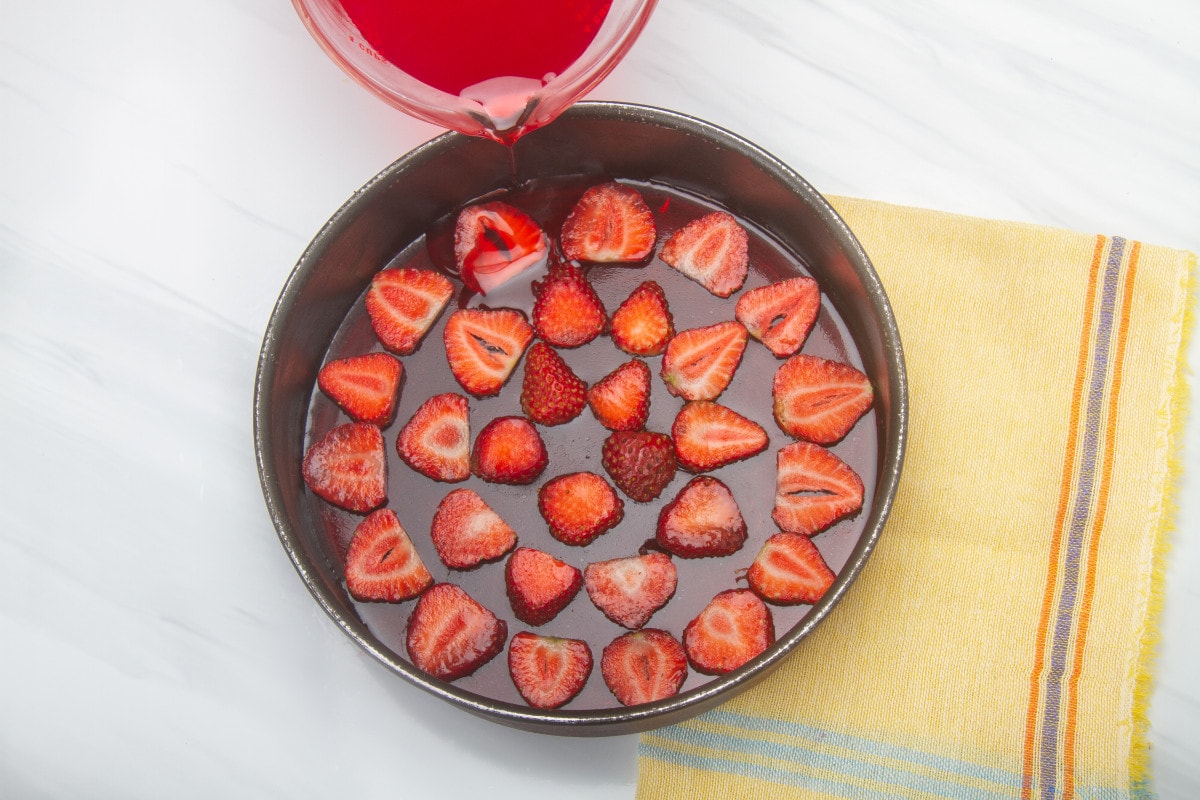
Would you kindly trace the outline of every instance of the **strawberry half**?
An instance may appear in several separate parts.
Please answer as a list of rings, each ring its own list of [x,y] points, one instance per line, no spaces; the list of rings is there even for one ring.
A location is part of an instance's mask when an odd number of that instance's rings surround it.
[[[387,498],[387,463],[382,433],[378,426],[367,423],[350,423],[334,428],[308,449],[302,464],[303,480],[318,496],[333,504],[352,512],[365,513],[383,504]]]
[[[631,706],[668,698],[677,694],[687,676],[687,659],[683,646],[668,632],[658,629],[644,629],[625,634],[617,638],[604,648],[601,658],[601,672],[605,683],[620,703]]]
[[[768,442],[767,432],[755,422],[722,405],[705,399],[686,403],[676,416],[671,432],[678,462],[684,469],[694,472],[705,472],[750,457],[766,449]]]
[[[569,262],[553,263],[545,278],[533,285],[535,300],[532,313],[533,326],[538,336],[548,343],[556,346],[571,348],[580,346],[595,339],[606,327],[608,320],[606,311],[599,297],[580,269]]]
[[[728,297],[742,286],[748,273],[748,234],[733,216],[726,212],[716,211],[692,221],[670,236],[659,253],[662,260],[696,282],[718,297]]]
[[[777,457],[777,480],[775,502],[772,517],[782,530],[807,535],[818,533],[839,520],[856,513],[863,507],[864,487],[861,479],[852,468],[831,452],[815,444],[804,442],[796,442],[781,449]]]
[[[546,236],[534,220],[525,213],[506,203],[494,201],[465,207],[457,217],[454,238],[454,251],[460,275],[466,287],[485,295],[545,258],[548,251]]]
[[[676,469],[676,462],[673,443],[667,434],[646,431],[615,431],[606,438],[602,448],[602,464],[618,488],[635,501],[648,502],[658,497],[666,486],[673,479]]]
[[[727,556],[741,549],[747,537],[747,527],[737,503],[728,487],[722,482],[709,476],[696,476],[660,512],[656,534],[658,544],[671,553],[684,558]]]
[[[747,572],[747,578],[751,589],[768,602],[784,605],[799,604],[813,604],[819,601],[833,583],[835,576],[826,563],[818,549],[808,536],[794,533],[778,533],[768,538]]]
[[[635,359],[623,364],[587,390],[586,401],[598,421],[609,430],[637,430],[644,426],[648,417],[651,391],[651,373],[649,367],[642,361]]]
[[[376,336],[386,348],[400,355],[407,355],[413,352],[440,314],[453,293],[453,285],[449,279],[439,273],[411,268],[381,270],[373,278],[365,299],[366,308]]]
[[[873,388],[865,374],[848,365],[805,354],[798,354],[790,358],[779,367],[773,380],[774,416],[781,429],[791,436],[824,445],[832,444],[843,438],[873,404]]]
[[[407,652],[414,666],[428,674],[446,681],[452,681],[472,673],[502,650],[507,637],[507,624],[457,586],[449,583],[439,583],[431,587],[422,595],[408,621],[406,641]]]
[[[735,307],[735,318],[745,325],[750,335],[761,342],[777,357],[787,357],[799,351],[816,321],[820,308],[820,291],[816,281],[806,275],[749,290],[739,298]]]
[[[601,476],[588,472],[577,472],[556,477],[542,486],[538,494],[538,507],[553,536],[565,544],[581,546],[589,544],[599,536],[617,525],[624,516],[624,504],[613,488]]]
[[[661,287],[655,281],[645,281],[636,288],[617,309],[612,316],[610,324],[610,334],[614,344],[620,349],[633,355],[650,356],[661,354],[675,333],[673,322],[665,294]]]
[[[584,585],[591,601],[613,622],[630,629],[641,628],[657,610],[666,604],[674,594],[677,584],[677,570],[671,558],[663,553],[652,552],[642,555],[620,558],[589,564],[584,571]]]
[[[498,393],[511,374],[533,337],[533,330],[522,314],[510,309],[476,309],[458,309],[448,319],[444,332],[445,349],[450,369],[457,381],[471,394],[477,396],[490,396]]]
[[[708,674],[723,674],[738,668],[763,652],[774,642],[774,625],[770,611],[761,598],[748,589],[722,591],[685,627],[683,640],[689,662],[698,671]]]
[[[395,513],[389,509],[380,509],[373,512],[360,522],[351,539],[345,561],[345,575],[348,592],[355,598],[362,601],[400,602],[416,596],[433,583],[433,579]]]
[[[587,402],[587,385],[571,369],[554,348],[544,342],[538,341],[530,347],[525,362],[522,389],[520,400],[522,409],[531,420],[542,425],[552,426],[566,423],[580,414]]]
[[[530,706],[543,709],[558,708],[571,700],[582,690],[592,670],[593,658],[589,646],[583,640],[543,636],[523,631],[513,637],[509,646],[508,662],[510,675],[520,694]]]
[[[591,187],[585,191],[564,222],[560,237],[560,243],[565,256],[573,260],[593,262],[636,262],[645,259],[653,250],[657,235],[656,224],[652,213],[639,192],[632,187],[612,182]]]
[[[545,552],[527,547],[519,547],[510,555],[505,568],[505,578],[507,593],[514,613],[518,619],[530,625],[538,626],[550,621],[575,597],[582,585],[582,572],[577,568],[560,560]]]
[[[400,361],[387,353],[372,353],[364,355],[335,360],[325,364],[318,373],[318,385],[337,405],[355,421],[375,424],[382,427],[388,425],[393,417],[403,369]]]
[[[749,338],[747,330],[740,322],[728,321],[708,326],[681,331],[672,338],[666,349],[661,366],[661,375],[670,393],[688,400],[713,400],[727,388],[740,362]]]
[[[470,476],[469,454],[470,434],[467,398],[452,392],[433,396],[423,403],[397,435],[397,453],[410,467],[432,479],[447,482],[461,482]]]
[[[473,473],[485,481],[506,484],[528,484],[540,475],[548,461],[548,455],[543,441],[533,423],[523,417],[509,416],[496,418],[486,425],[476,439],[471,455],[471,468]]]
[[[486,561],[498,559],[515,546],[518,534],[474,491],[466,487],[451,491],[443,498],[434,514],[431,527],[431,539],[443,563],[454,569],[470,569]]]

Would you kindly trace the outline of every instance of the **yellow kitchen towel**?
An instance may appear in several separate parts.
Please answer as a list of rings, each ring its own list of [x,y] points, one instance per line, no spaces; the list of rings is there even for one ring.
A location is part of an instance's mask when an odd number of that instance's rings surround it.
[[[755,688],[690,721],[641,735],[639,750],[639,800],[690,798],[1122,798],[1151,796],[1146,751],[1146,708],[1175,471],[1185,404],[1184,359],[1196,259],[1193,254],[1108,236],[970,218],[853,199],[831,199],[875,264],[894,307],[905,349],[910,388],[910,438],[898,495],[877,549],[847,596],[779,669]]]

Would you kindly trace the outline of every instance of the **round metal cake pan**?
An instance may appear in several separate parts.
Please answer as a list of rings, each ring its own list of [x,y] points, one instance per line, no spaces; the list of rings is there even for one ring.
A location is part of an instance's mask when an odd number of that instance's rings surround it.
[[[877,480],[864,506],[865,525],[833,587],[799,624],[783,633],[766,653],[739,669],[669,699],[630,708],[544,711],[484,697],[424,674],[383,643],[363,623],[345,589],[338,560],[314,529],[313,514],[301,475],[308,412],[316,376],[333,336],[376,272],[438,221],[473,199],[513,183],[512,167],[505,148],[487,140],[447,133],[415,149],[389,166],[351,197],[316,235],[284,285],[264,335],[253,396],[255,451],[266,504],[282,544],[308,590],[327,614],[353,641],[401,678],[467,712],[525,730],[568,735],[609,735],[633,733],[677,722],[713,707],[757,683],[788,657],[803,657],[801,643],[851,587],[883,531],[901,473],[907,428],[907,386],[900,336],[883,286],[858,240],[826,200],[795,171],[759,147],[730,132],[700,120],[661,109],[618,103],[580,102],[552,124],[526,136],[516,144],[517,181],[581,175],[661,183],[701,196],[762,228],[803,262],[844,320],[876,393],[874,424],[878,426]]]

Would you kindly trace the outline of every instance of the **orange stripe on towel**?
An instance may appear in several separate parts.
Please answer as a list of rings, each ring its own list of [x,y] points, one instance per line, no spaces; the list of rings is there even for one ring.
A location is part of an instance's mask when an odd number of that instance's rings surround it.
[[[1141,243],[1134,241],[1130,251],[1114,359],[1105,433],[1105,448],[1096,511],[1088,553],[1088,563],[1079,618],[1072,669],[1068,684],[1065,736],[1063,797],[1072,798],[1075,794],[1074,774],[1075,760],[1075,741],[1078,705],[1077,693],[1095,589],[1096,565],[1101,534],[1103,530],[1111,479],[1114,455],[1118,400],[1122,377],[1122,368],[1129,328],[1135,275]]]
[[[1078,439],[1079,420],[1086,377],[1088,356],[1094,318],[1094,308],[1102,258],[1106,241],[1104,236],[1097,235],[1085,299],[1084,313],[1069,420],[1067,442],[1057,510],[1055,516],[1047,578],[1037,630],[1035,659],[1030,679],[1030,693],[1026,719],[1023,757],[1021,799],[1030,800],[1031,796],[1041,678],[1045,665],[1047,632],[1054,605],[1055,592],[1058,582],[1064,529],[1071,490]]]

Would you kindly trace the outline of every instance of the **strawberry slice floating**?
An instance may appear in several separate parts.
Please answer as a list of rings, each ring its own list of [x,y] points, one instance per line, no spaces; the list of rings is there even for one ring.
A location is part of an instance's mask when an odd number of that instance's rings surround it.
[[[677,465],[671,437],[662,433],[640,430],[636,431],[615,431],[607,437],[602,447],[602,465],[618,488],[636,502],[648,502],[657,498],[674,477]]]
[[[431,539],[443,563],[453,569],[470,569],[484,562],[500,558],[516,545],[517,534],[484,500],[480,495],[471,489],[461,488],[447,494],[436,509],[431,526]]]
[[[507,638],[507,624],[456,585],[439,582],[423,593],[408,621],[406,646],[411,662],[419,669],[436,678],[451,681],[467,676],[500,653]]]
[[[587,386],[552,347],[543,342],[535,342],[529,349],[526,359],[520,400],[522,409],[529,418],[539,424],[550,426],[563,424],[573,419],[581,413],[587,402]]]
[[[709,476],[698,476],[689,482],[672,501],[665,505],[660,512],[656,533],[657,542],[670,553],[685,558],[728,556],[742,548],[747,536],[747,527],[733,494],[724,483]]]
[[[804,442],[796,442],[781,449],[777,456],[777,477],[775,503],[772,517],[782,530],[807,536],[820,532],[834,523],[861,510],[864,496],[864,486],[861,479],[851,467],[831,452],[815,444]]]
[[[607,313],[600,299],[582,271],[569,262],[554,263],[545,278],[533,284],[535,300],[532,312],[533,326],[538,336],[548,343],[560,347],[571,348],[580,346],[594,340],[605,328],[608,322]]]
[[[814,604],[822,598],[836,578],[816,546],[808,536],[794,533],[777,533],[767,539],[747,572],[749,587],[765,600],[779,605]]]
[[[420,407],[401,430],[397,438],[397,453],[409,466],[428,477],[442,482],[461,482],[470,476],[469,454],[470,436],[467,398],[452,392],[433,396]]]
[[[674,594],[677,584],[677,570],[671,558],[663,553],[652,552],[647,554],[609,560],[590,564],[584,569],[584,585],[590,599],[611,621],[630,629],[642,628],[655,612],[667,603]]]
[[[601,660],[601,672],[605,683],[619,702],[626,706],[631,706],[668,698],[677,694],[687,676],[687,658],[683,645],[669,633],[660,629],[644,629],[619,636],[603,649]]]
[[[649,367],[642,361],[634,359],[621,365],[587,390],[586,401],[598,421],[609,430],[639,430],[645,425],[649,413],[651,389],[651,373]]]
[[[383,427],[389,424],[393,417],[403,371],[401,361],[386,353],[372,353],[363,355],[334,360],[325,364],[318,373],[318,387],[355,421],[371,423]]]
[[[748,589],[737,589],[720,592],[685,628],[683,640],[688,660],[697,671],[707,674],[723,674],[738,668],[766,650],[775,640],[773,619],[770,611],[761,598]]]
[[[728,321],[712,325],[681,331],[672,338],[665,351],[661,366],[661,375],[670,393],[688,400],[714,400],[728,387],[740,362],[749,338],[747,330],[740,322]]]
[[[506,203],[495,201],[463,208],[456,221],[454,240],[454,249],[460,276],[467,287],[484,295],[511,280],[521,273],[535,266],[547,256],[548,250],[546,236],[534,220],[525,213]]]
[[[582,586],[582,571],[543,551],[527,547],[519,547],[513,551],[506,564],[505,571],[506,590],[516,617],[527,624],[537,626],[547,623],[572,601]]]
[[[678,462],[684,469],[694,472],[709,471],[752,456],[766,449],[768,442],[766,431],[755,422],[726,407],[711,401],[701,400],[686,403],[676,417],[671,432]]]
[[[580,546],[589,544],[599,536],[617,525],[624,516],[624,503],[604,478],[591,472],[576,472],[553,478],[540,488],[538,495],[538,508],[554,537],[565,544]]]
[[[448,364],[454,377],[467,392],[478,397],[496,395],[508,379],[533,338],[533,329],[518,311],[503,309],[461,309],[454,312],[447,321],[444,333],[444,342]]]
[[[815,324],[820,308],[820,291],[816,281],[806,275],[749,290],[739,298],[735,307],[735,318],[744,324],[752,337],[760,341],[777,357],[787,357],[799,351]]]
[[[559,240],[565,256],[571,260],[608,263],[638,262],[650,255],[656,242],[657,230],[653,215],[640,193],[632,187],[612,182],[591,187],[585,191],[564,222]]]
[[[632,355],[649,356],[661,354],[675,333],[673,319],[665,294],[660,285],[653,281],[645,281],[637,287],[621,304],[613,314],[610,323],[610,333],[613,343],[620,349]]]
[[[334,428],[309,448],[301,465],[304,482],[321,498],[351,512],[366,513],[383,504],[387,498],[387,463],[382,433],[378,426],[367,423],[350,423]]]
[[[790,436],[824,445],[830,445],[842,439],[871,407],[873,400],[873,388],[865,374],[848,365],[804,354],[798,354],[785,361],[776,372],[772,387],[775,418],[781,429]]]
[[[728,297],[742,287],[748,273],[748,233],[731,214],[718,210],[692,221],[670,236],[659,253],[662,260],[696,282],[718,297]]]
[[[582,690],[592,670],[593,658],[589,646],[583,640],[544,636],[524,631],[515,635],[510,642],[508,660],[510,676],[522,697],[532,707],[546,709],[557,708],[567,703]]]
[[[366,296],[365,305],[375,333],[386,348],[400,355],[411,354],[440,314],[453,293],[453,283],[440,273],[410,268],[382,270],[374,276]]]
[[[347,589],[354,598],[364,601],[400,602],[416,596],[433,583],[433,579],[395,513],[389,509],[379,509],[366,517],[357,527],[351,539],[345,561],[345,573]]]
[[[486,425],[476,439],[471,456],[471,471],[483,480],[493,483],[521,485],[530,483],[541,474],[548,462],[548,455],[543,441],[534,424],[524,417],[508,416],[496,418]]]

